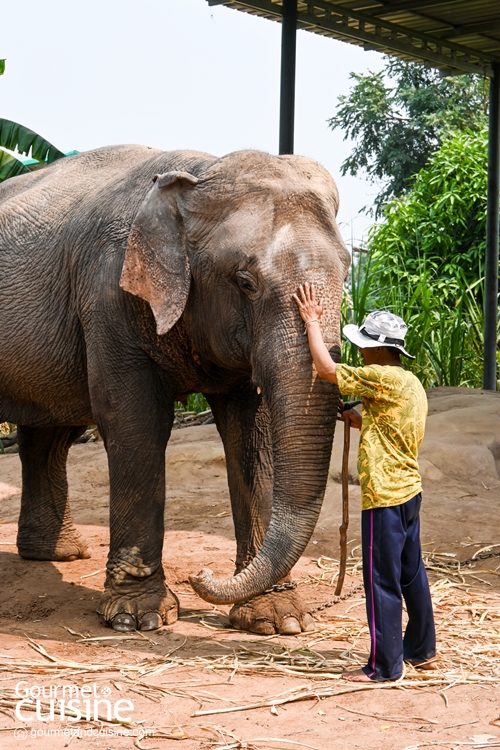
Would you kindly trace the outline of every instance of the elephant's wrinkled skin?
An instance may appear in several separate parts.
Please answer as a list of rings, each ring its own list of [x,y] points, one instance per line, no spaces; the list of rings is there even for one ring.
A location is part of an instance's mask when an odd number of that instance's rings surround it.
[[[235,626],[261,632],[298,632],[314,624],[297,592],[263,592],[287,576],[311,537],[322,503],[335,424],[337,391],[314,374],[303,325],[291,296],[301,281],[314,282],[327,312],[322,330],[334,356],[338,356],[341,289],[350,259],[336,227],[337,190],[329,174],[310,159],[245,151],[218,158],[195,152],[162,152],[139,146],[117,146],[66,158],[36,173],[8,180],[0,189],[0,419],[17,423],[23,472],[23,488],[18,537],[19,554],[28,559],[64,561],[89,556],[88,548],[73,526],[69,507],[65,465],[69,447],[91,421],[97,422],[108,454],[110,478],[110,548],[100,612],[115,629],[152,628],[176,620],[178,603],[165,584],[162,563],[165,484],[165,450],[174,417],[173,402],[194,391],[206,394],[225,448],[237,544],[236,571],[231,580],[216,582],[206,570],[191,579],[193,587],[207,602],[234,603],[230,618]]]

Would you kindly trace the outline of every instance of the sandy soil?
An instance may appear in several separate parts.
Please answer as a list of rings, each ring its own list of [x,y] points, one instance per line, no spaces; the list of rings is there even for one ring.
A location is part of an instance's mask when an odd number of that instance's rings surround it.
[[[341,679],[338,666],[326,675],[316,668],[322,659],[348,665],[365,663],[368,644],[362,591],[318,614],[318,631],[298,637],[262,637],[229,629],[226,606],[216,609],[197,598],[187,583],[187,575],[209,565],[220,578],[233,570],[234,542],[222,447],[214,426],[184,428],[173,433],[167,453],[168,481],[164,562],[168,582],[181,600],[180,621],[153,634],[120,637],[101,625],[94,610],[103,584],[108,542],[108,479],[105,453],[101,442],[74,446],[69,455],[69,474],[74,520],[93,548],[92,559],[63,564],[25,561],[17,557],[15,542],[21,483],[19,456],[0,456],[0,582],[0,744],[2,748],[76,748],[167,748],[179,741],[185,750],[204,747],[315,748],[407,749],[435,745],[446,748],[500,746],[500,710],[498,689],[482,670],[475,683],[457,684],[442,693],[436,685],[419,683],[353,692]],[[460,389],[438,389],[430,393],[430,417],[420,459],[424,480],[423,548],[464,560],[483,547],[500,543],[500,395]],[[337,558],[341,500],[339,477],[343,427],[338,428],[323,511],[311,542],[293,573],[306,599],[313,607],[333,599],[332,575],[322,576],[318,558]],[[14,715],[15,687],[23,679],[18,691],[67,685],[86,686],[113,705],[122,700],[120,717],[131,716],[127,725],[93,722],[41,721],[25,707],[22,722]],[[466,584],[493,607],[483,619],[498,647],[500,635],[498,570],[498,558],[480,561]],[[332,696],[274,705],[235,712],[193,717],[199,711],[254,704],[302,687],[314,693],[329,688]],[[350,485],[351,520],[348,539],[355,556],[359,541],[360,486]],[[302,672],[282,671],[272,667],[271,655],[294,652],[298,670],[306,655],[313,667]],[[137,738],[143,727],[157,727],[172,737]],[[47,734],[59,728],[82,732],[82,738]],[[354,433],[349,473],[355,481],[356,442]],[[440,651],[446,651],[447,628],[438,632]],[[344,591],[361,580],[354,574],[347,578]],[[245,666],[245,659],[259,659],[260,668]],[[463,643],[464,664],[468,663],[469,641]],[[453,622],[454,610],[447,612],[441,622]],[[430,572],[431,581],[443,575]]]

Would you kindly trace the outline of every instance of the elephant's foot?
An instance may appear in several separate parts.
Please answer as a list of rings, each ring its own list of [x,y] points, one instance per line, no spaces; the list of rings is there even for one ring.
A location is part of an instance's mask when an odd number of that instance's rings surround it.
[[[19,527],[17,539],[18,553],[23,559],[64,562],[69,562],[79,559],[86,559],[91,557],[91,550],[87,542],[73,526],[60,532],[57,538],[51,538],[51,534],[44,534],[29,528]]]
[[[136,630],[154,630],[166,625],[172,625],[178,618],[179,601],[176,596],[165,584],[162,566],[151,576],[133,579],[130,575],[120,582],[107,582],[99,606],[98,612],[102,617],[106,625],[118,631],[125,632]]]
[[[315,630],[315,621],[309,612],[306,604],[300,595],[295,590],[286,590],[267,593],[257,596],[248,601],[234,605],[230,612],[230,623],[234,628],[264,635],[270,635],[276,633],[287,635],[295,635],[307,631]]]

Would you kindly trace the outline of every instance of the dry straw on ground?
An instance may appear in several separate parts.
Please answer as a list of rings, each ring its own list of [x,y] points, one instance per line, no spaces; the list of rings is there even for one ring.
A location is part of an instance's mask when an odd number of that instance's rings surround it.
[[[169,695],[192,700],[198,708],[190,716],[198,719],[205,716],[268,707],[274,712],[278,706],[297,701],[315,701],[367,690],[431,690],[440,694],[447,704],[447,691],[458,685],[500,685],[500,596],[486,578],[498,572],[493,570],[478,572],[472,557],[466,566],[458,563],[452,554],[425,555],[430,578],[439,646],[439,670],[424,672],[406,666],[403,677],[396,682],[360,684],[342,682],[342,671],[357,668],[366,661],[369,636],[364,613],[364,601],[359,593],[360,560],[352,553],[348,568],[351,589],[356,595],[338,605],[325,609],[316,631],[296,638],[292,646],[276,642],[276,637],[256,637],[248,645],[227,641],[236,634],[222,625],[220,613],[183,612],[183,619],[195,614],[211,631],[211,638],[205,641],[205,655],[195,655],[182,645],[162,655],[152,655],[136,662],[124,663],[120,660],[88,663],[62,658],[31,639],[27,641],[40,658],[22,659],[0,654],[0,673],[18,679],[30,674],[42,677],[106,679],[122,690],[129,690],[155,702],[159,702]],[[214,690],[213,675],[219,672],[225,674],[224,682],[238,674],[265,676],[295,676],[300,684],[280,694],[262,696],[259,700],[246,704],[222,697]],[[150,737],[176,739],[195,738],[194,726],[201,730],[205,740],[225,749],[242,747],[241,740],[217,728],[192,724],[189,729],[179,727],[155,728]],[[332,592],[338,573],[338,562],[321,557],[317,562],[321,572],[301,582],[308,600]],[[113,640],[117,644],[123,637],[152,641],[142,633],[91,638],[66,628],[80,642]],[[0,709],[9,714],[15,704],[14,689],[5,687],[0,690]],[[268,746],[272,742],[301,745],[281,738],[257,738],[247,741],[247,748]],[[184,679],[185,669],[195,669],[207,675],[207,684],[197,679]],[[376,716],[394,722],[428,721],[420,717]]]

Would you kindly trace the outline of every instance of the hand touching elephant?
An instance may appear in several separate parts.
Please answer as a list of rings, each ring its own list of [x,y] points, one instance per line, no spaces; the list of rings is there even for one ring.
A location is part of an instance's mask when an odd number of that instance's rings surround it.
[[[315,376],[302,323],[292,296],[300,281],[312,281],[324,302],[323,333],[332,355],[339,356],[339,306],[349,258],[336,226],[337,190],[329,174],[311,159],[243,151],[219,159],[196,152],[161,152],[139,146],[117,146],[65,158],[36,173],[14,178],[0,187],[0,306],[5,313],[0,331],[0,420],[18,423],[23,488],[18,537],[19,555],[29,559],[65,561],[88,556],[88,548],[71,523],[65,462],[70,445],[92,420],[98,424],[108,455],[110,479],[110,546],[105,587],[100,607],[104,620],[118,630],[152,629],[177,619],[177,598],[166,586],[162,565],[165,489],[165,450],[174,417],[174,402],[191,392],[202,392],[210,403],[225,449],[237,545],[235,576],[216,582],[206,569],[191,579],[194,589],[209,602],[234,604],[230,618],[235,626],[261,632],[299,632],[312,626],[312,619],[297,592],[263,593],[287,577],[313,532],[323,499],[337,409],[337,389]]]

